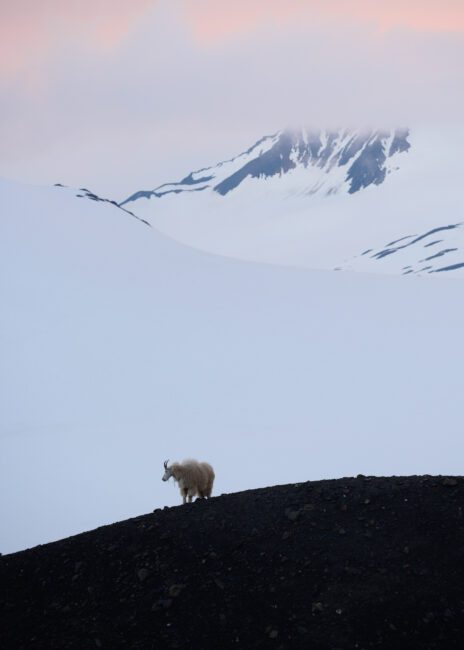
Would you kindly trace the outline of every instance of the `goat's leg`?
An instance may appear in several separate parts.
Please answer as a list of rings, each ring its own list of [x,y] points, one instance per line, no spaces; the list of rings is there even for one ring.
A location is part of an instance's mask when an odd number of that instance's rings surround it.
[[[183,500],[183,504],[185,504],[187,500],[188,489],[182,489],[181,493],[182,493]]]
[[[190,493],[188,496],[188,502],[191,503],[192,501],[192,496]]]

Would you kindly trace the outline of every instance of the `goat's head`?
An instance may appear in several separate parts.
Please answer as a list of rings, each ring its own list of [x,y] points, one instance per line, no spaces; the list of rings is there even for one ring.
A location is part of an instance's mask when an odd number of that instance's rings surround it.
[[[167,461],[164,461],[164,466],[165,472],[162,478],[163,481],[167,481],[172,475],[172,467],[168,467],[168,464],[169,460],[165,460]]]

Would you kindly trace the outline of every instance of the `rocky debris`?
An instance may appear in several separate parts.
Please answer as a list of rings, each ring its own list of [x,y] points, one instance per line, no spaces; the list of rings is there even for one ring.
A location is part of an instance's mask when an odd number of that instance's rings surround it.
[[[256,648],[331,650],[380,648],[386,650],[450,650],[461,647],[464,636],[464,525],[463,520],[464,480],[460,477],[377,477],[358,477],[281,486],[232,494],[171,508],[159,509],[149,514],[15,554],[0,557],[0,645],[7,650],[110,648],[138,649],[167,648],[201,649]]]
[[[142,582],[149,576],[150,572],[148,569],[144,568],[137,570],[137,574],[140,581]]]

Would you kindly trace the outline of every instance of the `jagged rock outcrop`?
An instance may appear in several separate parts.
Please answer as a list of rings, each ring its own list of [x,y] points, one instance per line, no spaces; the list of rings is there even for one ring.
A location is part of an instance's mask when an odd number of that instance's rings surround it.
[[[358,131],[349,129],[331,130],[311,130],[303,129],[285,130],[261,139],[246,151],[231,159],[223,161],[214,166],[192,172],[180,181],[161,185],[153,190],[136,192],[120,204],[132,204],[137,211],[140,199],[160,198],[169,195],[208,191],[224,196],[237,189],[248,179],[266,182],[266,186],[272,192],[272,183],[267,182],[274,177],[283,178],[290,173],[298,171],[298,194],[331,194],[343,191],[352,194],[373,184],[378,186],[397,165],[397,155],[406,152],[410,149],[408,129]],[[282,191],[281,183],[278,190]]]

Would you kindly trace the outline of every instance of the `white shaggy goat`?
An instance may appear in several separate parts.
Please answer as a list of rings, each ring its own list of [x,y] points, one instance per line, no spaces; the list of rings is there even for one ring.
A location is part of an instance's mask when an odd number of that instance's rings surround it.
[[[184,505],[188,499],[190,503],[195,495],[202,498],[211,496],[215,474],[213,469],[210,464],[189,459],[179,463],[174,463],[168,466],[168,459],[164,463],[165,472],[162,478],[163,481],[167,481],[172,476],[179,485],[181,495],[182,495]]]

